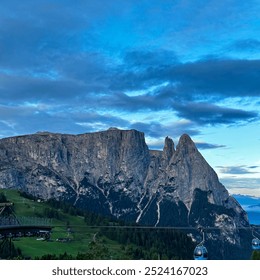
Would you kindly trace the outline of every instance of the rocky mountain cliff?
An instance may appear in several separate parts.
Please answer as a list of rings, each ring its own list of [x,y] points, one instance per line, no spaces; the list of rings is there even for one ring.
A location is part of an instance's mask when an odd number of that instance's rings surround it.
[[[55,134],[45,132],[29,135],[0,139],[0,188],[17,188],[44,199],[56,198],[69,201],[77,207],[131,221],[154,226],[191,226],[218,227],[222,230],[208,233],[210,241],[218,240],[220,235],[224,243],[237,249],[245,243],[241,238],[240,227],[248,226],[247,215],[234,198],[230,196],[224,186],[220,183],[216,174],[199,152],[191,139],[188,135],[182,135],[176,148],[170,138],[166,137],[163,151],[148,150],[143,133],[135,130],[120,130],[113,128],[106,131],[76,135]],[[222,252],[218,246],[217,258],[229,257],[230,252],[225,252],[223,244]],[[230,257],[234,258],[235,252]]]

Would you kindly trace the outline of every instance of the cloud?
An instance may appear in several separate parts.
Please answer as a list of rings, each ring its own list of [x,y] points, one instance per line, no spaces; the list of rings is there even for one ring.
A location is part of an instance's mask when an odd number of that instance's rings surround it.
[[[32,133],[38,131],[38,130],[54,132],[73,133],[80,132],[78,131],[84,132],[80,126],[75,125],[75,122],[68,116],[60,116],[56,114],[51,114],[51,113],[41,109],[28,106],[4,106],[6,107],[0,106],[0,119],[2,123],[8,124],[9,130],[10,135],[16,135]],[[3,132],[1,137],[8,136],[8,134],[3,136]]]
[[[21,108],[25,102],[38,103],[44,103],[51,107],[58,104],[59,108],[52,109],[61,112],[66,112],[68,118],[73,119],[71,111],[77,111],[83,113],[93,111],[114,112],[115,119],[119,112],[145,112],[149,115],[153,111],[163,111],[193,123],[192,127],[184,127],[179,131],[194,135],[200,130],[194,125],[239,124],[252,121],[259,117],[257,112],[215,105],[215,100],[229,98],[231,93],[228,89],[230,85],[225,84],[219,85],[222,76],[227,74],[221,72],[224,68],[235,69],[235,61],[199,61],[192,63],[180,63],[173,52],[158,49],[156,52],[146,51],[139,52],[135,50],[127,53],[123,64],[118,63],[114,64],[101,53],[91,52],[73,54],[54,57],[52,68],[35,70],[34,68],[23,71],[0,70],[1,87],[0,92],[0,103]],[[257,61],[248,63],[248,68],[243,66],[244,61],[241,65],[241,76],[233,76],[234,83],[240,84],[240,91],[236,89],[236,97],[250,96],[250,87],[253,87],[249,77],[254,75],[258,77],[258,71],[252,72],[257,69]],[[144,123],[135,123],[136,128],[141,130],[153,137],[165,131],[166,124],[160,125],[152,121]],[[93,125],[88,126],[85,121],[75,122],[82,132],[83,123],[86,129],[93,129]],[[45,126],[40,130],[46,130],[46,126],[39,117],[34,119],[39,121],[39,125]],[[224,77],[228,82],[233,77],[229,72],[229,77]],[[114,126],[122,127],[121,122],[115,122]],[[256,64],[249,72],[251,63]],[[248,82],[246,82],[244,76],[248,77]],[[246,89],[244,83],[248,86],[248,92]],[[254,77],[256,85],[258,79]],[[64,128],[67,132],[67,124]],[[251,95],[255,94],[253,89]]]
[[[124,56],[124,62],[129,68],[133,67],[133,69],[138,71],[138,70],[147,68],[148,67],[154,68],[160,66],[158,67],[167,66],[165,65],[171,66],[176,64],[179,63],[179,60],[175,53],[172,51],[162,49],[159,49],[155,50],[136,50],[128,51]]]
[[[0,106],[0,119],[1,137],[4,137],[10,135],[14,135],[34,133],[39,130],[44,131],[67,133],[75,133],[75,134],[107,129],[112,126],[117,126],[121,128],[127,128],[131,125],[127,120],[111,115],[107,113],[103,114],[99,114],[96,112],[82,112],[72,111],[67,113],[59,108],[54,108],[46,106],[42,104],[30,104],[22,106]]]
[[[128,58],[129,54],[126,55],[124,62],[124,68],[119,70],[117,74],[119,82],[116,86],[116,90],[123,90],[132,88],[144,89],[152,85],[159,83],[167,82],[171,87],[166,87],[162,93],[165,95],[174,96],[182,100],[209,100],[209,95],[213,98],[212,100],[234,97],[259,97],[260,75],[260,60],[232,59],[213,59],[209,58],[192,62],[180,63],[177,59],[173,59],[176,54],[169,52],[164,52],[160,59],[158,52],[136,52],[130,54],[131,59]],[[151,64],[152,56],[157,57],[154,59],[156,63]],[[173,92],[171,89],[175,89]]]
[[[123,129],[129,128],[131,126],[130,125],[129,121],[119,117],[117,117],[107,113],[103,114],[99,114],[95,112],[87,112],[83,113],[82,112],[78,113],[72,114],[73,120],[76,124],[81,126],[87,130],[88,131],[106,130],[110,127],[115,127]]]
[[[233,97],[250,97],[259,96],[260,74],[260,60],[254,60],[250,61],[244,60],[235,60],[205,60],[189,63],[181,64],[168,70],[167,74],[173,82],[177,83],[177,87],[176,91],[182,99],[187,100],[191,99],[196,100],[196,99],[207,100],[209,99],[209,95],[216,100]]]
[[[211,149],[224,148],[227,146],[225,145],[213,144],[209,143],[195,142],[196,145],[198,149],[204,150],[207,149]]]
[[[152,121],[154,122],[136,122],[132,124],[131,123],[131,128],[136,129],[142,131],[144,131],[146,136],[154,138],[164,137],[169,136],[173,138],[176,138],[185,133],[190,135],[191,136],[200,134],[200,130],[198,129],[194,123],[187,121],[180,121],[172,122],[165,124],[161,124],[163,123]],[[158,142],[155,147],[159,147]]]
[[[126,117],[116,116],[113,112],[109,113],[105,111],[102,114],[88,108],[88,104],[81,106],[68,106],[64,107],[64,104],[56,104],[32,103],[28,102],[22,105],[18,105],[0,106],[0,123],[1,133],[0,137],[10,136],[33,133],[37,131],[45,131],[65,133],[76,133],[74,134],[96,131],[105,130],[111,127],[117,127],[123,129],[136,129],[145,133],[150,148],[159,149],[163,149],[164,139],[167,136],[177,139],[182,134],[187,133],[191,136],[201,134],[195,123],[186,120],[182,120],[164,123],[146,118],[146,120],[135,122],[131,121]],[[154,143],[155,139],[162,141],[160,142]]]
[[[259,113],[255,112],[246,111],[241,109],[235,109],[223,107],[208,103],[202,102],[197,103],[193,102],[189,102],[184,104],[175,102],[172,107],[177,111],[177,115],[182,118],[184,118],[195,121],[199,124],[209,124],[213,125],[218,124],[227,124],[238,123],[242,121],[250,121],[256,119]]]
[[[42,100],[46,102],[61,101],[66,101],[69,99],[73,99],[80,96],[84,94],[85,86],[81,84],[76,81],[72,81],[61,79],[52,80],[52,79],[41,77],[35,77],[19,75],[12,75],[0,74],[0,77],[2,82],[0,92],[0,101],[2,104],[5,103],[19,104],[20,103],[29,101],[34,102],[38,102]]]
[[[248,166],[249,169],[254,169],[260,167],[258,166]]]
[[[244,39],[242,40],[238,40],[234,42],[230,45],[228,49],[230,50],[237,51],[259,51],[260,49],[260,41],[255,39]]]
[[[229,192],[233,194],[237,194],[253,196],[258,197],[260,198],[260,190],[259,186],[260,182],[260,178],[221,178],[220,180],[228,190]]]
[[[253,169],[252,168],[250,165],[249,167],[245,165],[242,165],[238,166],[217,166],[222,174],[233,174],[237,175],[246,174],[251,174],[260,173],[258,172],[253,172],[249,169]]]
[[[185,119],[192,123],[191,127],[182,127],[180,131],[176,131],[195,135],[199,130],[195,125],[238,124],[252,121],[258,118],[258,113],[254,111],[246,111],[242,109],[235,109],[216,105],[210,100],[207,102],[196,101],[201,99],[200,94],[195,92],[188,91],[183,93],[180,89],[184,87],[185,79],[172,84],[170,79],[166,80],[171,76],[164,75],[165,66],[159,66],[162,70],[157,77],[155,74],[156,70],[145,66],[150,63],[150,53],[143,64],[145,69],[141,69],[141,75],[137,75],[134,70],[130,70],[131,75],[124,74],[125,80],[116,75],[121,67],[125,68],[128,65],[111,67],[106,59],[100,54],[95,53],[86,55],[70,57],[57,68],[57,76],[51,74],[48,76],[35,73],[31,75],[27,73],[4,73],[0,74],[1,81],[0,98],[0,103],[18,107],[19,111],[25,102],[37,103],[44,103],[48,106],[55,107],[52,111],[66,112],[67,118],[73,119],[71,111],[77,111],[84,115],[84,112],[95,111],[97,110],[105,112],[145,112],[149,115],[153,111],[163,111]],[[165,131],[165,124],[161,126],[153,121],[144,123],[135,123],[135,128],[139,129],[154,137]],[[124,88],[130,92],[130,96],[126,91],[120,91],[111,86],[115,84],[120,88],[123,84]],[[131,96],[134,87],[138,90],[146,89],[144,92]],[[81,123],[79,131],[82,131],[83,123],[85,123],[85,128],[89,129],[84,121],[75,123]],[[154,73],[153,79],[149,81],[149,72]],[[40,130],[46,130],[46,125],[40,121],[39,124],[45,126]],[[116,122],[112,125],[122,127],[120,122]],[[172,68],[183,67],[179,63]],[[15,116],[15,111],[11,109],[13,116]],[[213,99],[209,95],[207,99]],[[67,131],[67,125],[63,128]],[[166,131],[172,130],[167,127]],[[94,126],[90,125],[91,130]],[[163,55],[169,55],[167,52]],[[101,117],[100,121],[104,121]]]

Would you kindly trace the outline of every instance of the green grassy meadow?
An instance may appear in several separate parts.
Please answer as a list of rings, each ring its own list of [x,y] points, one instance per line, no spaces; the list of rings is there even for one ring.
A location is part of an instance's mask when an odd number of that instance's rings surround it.
[[[13,238],[13,240],[15,247],[20,249],[24,257],[35,258],[39,258],[45,255],[52,254],[58,255],[66,253],[75,257],[79,253],[85,254],[94,249],[93,246],[94,234],[96,243],[102,244],[108,248],[110,258],[115,259],[127,259],[128,257],[121,248],[122,245],[101,235],[98,228],[88,227],[83,216],[74,216],[63,212],[59,209],[54,211],[60,211],[60,219],[51,219],[51,226],[53,226],[50,241],[43,241],[37,240],[37,237],[29,237]],[[43,217],[46,210],[52,208],[46,202],[38,202],[27,198],[21,197],[19,193],[15,190],[1,190],[9,201],[14,203],[14,210],[17,217]],[[56,240],[62,238],[68,238],[72,241],[66,242],[59,242]],[[69,226],[70,231],[67,230]]]

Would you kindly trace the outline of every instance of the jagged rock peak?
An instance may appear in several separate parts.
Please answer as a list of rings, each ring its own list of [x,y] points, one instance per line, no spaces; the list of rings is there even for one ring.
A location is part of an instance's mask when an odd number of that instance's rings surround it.
[[[197,151],[196,145],[195,144],[192,140],[188,134],[184,134],[180,137],[179,142],[177,146],[176,151],[182,151],[186,154],[190,152],[194,152]]]
[[[194,144],[194,143],[188,134],[184,134],[180,137],[179,144],[183,144],[181,143],[186,144]]]
[[[173,140],[169,137],[167,136],[165,139],[165,145],[164,143],[163,153],[168,160],[170,160],[173,155],[175,152],[174,144]]]

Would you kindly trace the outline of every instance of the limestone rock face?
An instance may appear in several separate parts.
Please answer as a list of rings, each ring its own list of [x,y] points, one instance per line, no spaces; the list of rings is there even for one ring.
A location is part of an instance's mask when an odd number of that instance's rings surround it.
[[[80,208],[144,224],[155,226],[188,226],[221,227],[226,229],[222,231],[228,243],[237,246],[241,245],[239,227],[248,226],[247,216],[235,199],[230,196],[225,188],[219,181],[217,175],[202,156],[189,136],[185,134],[181,137],[175,151],[173,140],[166,137],[163,151],[148,150],[143,133],[135,130],[121,130],[112,128],[106,131],[76,135],[55,134],[46,132],[29,135],[0,139],[0,188],[16,188],[45,199],[55,198],[68,201]],[[211,240],[216,239],[219,233],[211,234]]]

